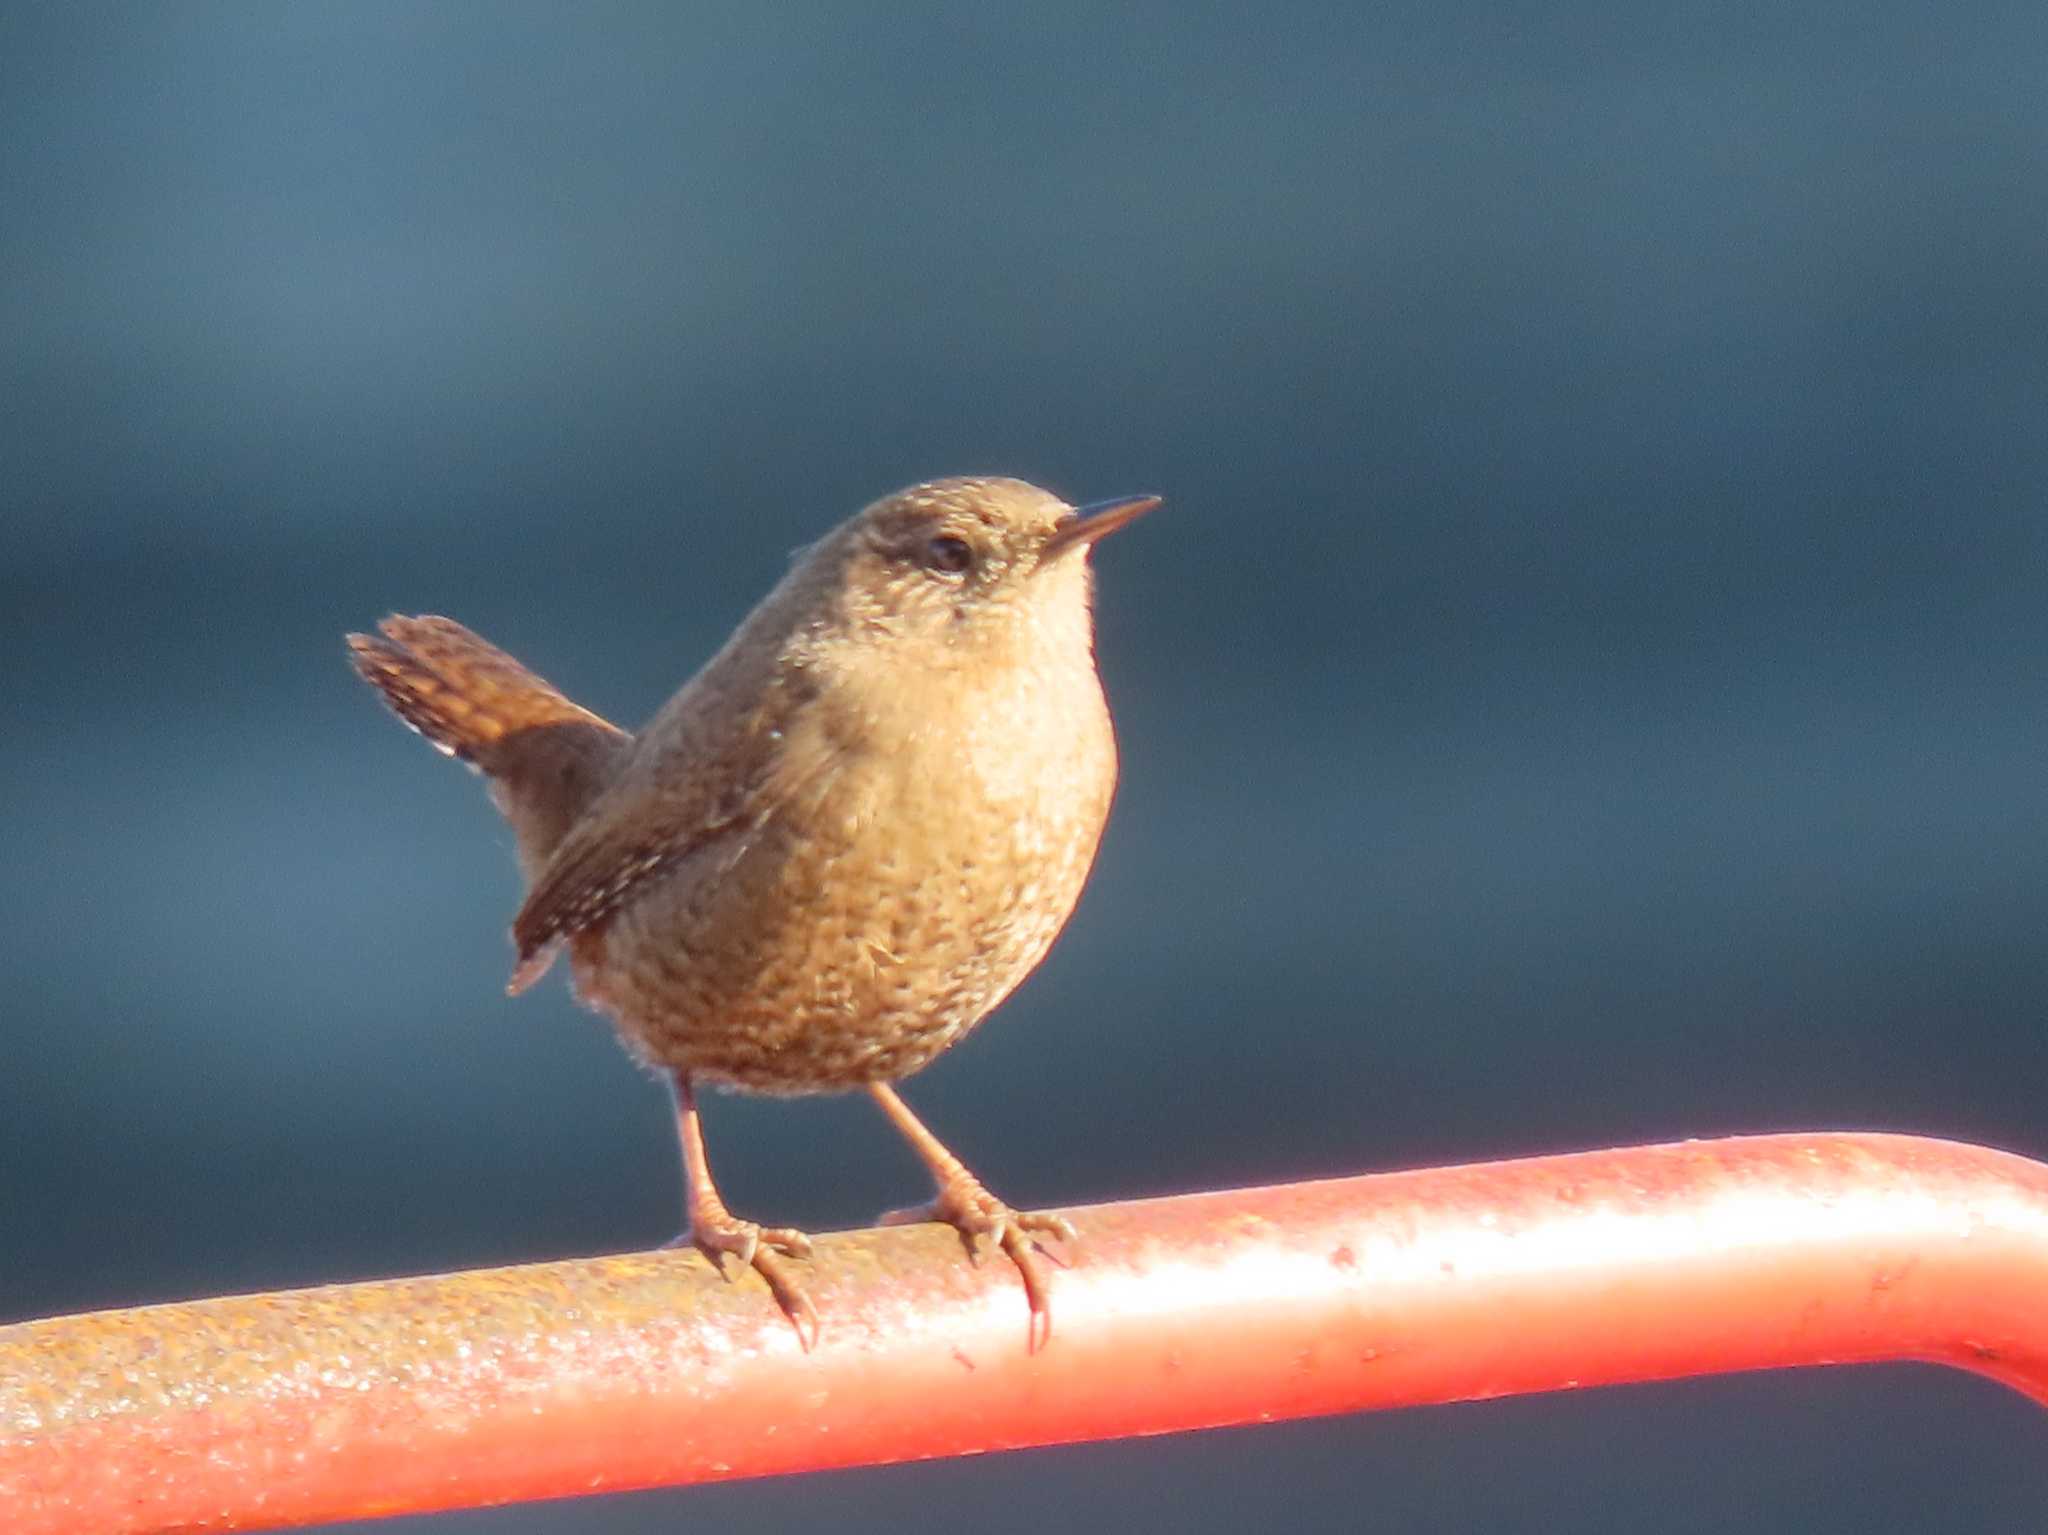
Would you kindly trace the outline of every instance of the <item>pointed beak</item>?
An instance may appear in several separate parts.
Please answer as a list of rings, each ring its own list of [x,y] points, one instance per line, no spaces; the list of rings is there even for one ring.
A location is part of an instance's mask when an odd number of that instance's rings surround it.
[[[1073,546],[1091,544],[1128,524],[1161,504],[1162,498],[1155,495],[1116,498],[1079,507],[1059,522],[1045,544],[1040,557],[1041,563],[1048,562]]]

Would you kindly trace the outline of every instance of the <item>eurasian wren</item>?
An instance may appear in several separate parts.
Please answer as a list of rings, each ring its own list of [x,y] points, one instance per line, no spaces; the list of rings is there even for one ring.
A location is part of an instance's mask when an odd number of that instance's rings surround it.
[[[502,651],[445,617],[388,617],[377,635],[348,636],[355,666],[409,725],[483,774],[514,831],[529,892],[511,928],[519,957],[510,990],[523,991],[566,947],[578,998],[611,1016],[628,1048],[674,1081],[692,1240],[723,1269],[728,1256],[760,1273],[809,1345],[817,1316],[785,1260],[809,1252],[803,1234],[734,1218],[719,1197],[706,1160],[695,1092],[701,1082],[787,1095],[865,1088],[931,1167],[938,1195],[910,1218],[940,1219],[1007,1252],[1023,1276],[1036,1342],[1049,1327],[1046,1270],[1031,1233],[1071,1234],[1063,1220],[1005,1207],[915,1118],[890,1084],[921,1069],[1002,1001],[1041,960],[1073,909],[1095,854],[1117,777],[1113,732],[1093,659],[1088,556],[1094,542],[1159,504],[1149,496],[1079,508],[1014,478],[954,478],[913,486],[873,504],[806,549],[716,655],[634,736],[579,707]]]

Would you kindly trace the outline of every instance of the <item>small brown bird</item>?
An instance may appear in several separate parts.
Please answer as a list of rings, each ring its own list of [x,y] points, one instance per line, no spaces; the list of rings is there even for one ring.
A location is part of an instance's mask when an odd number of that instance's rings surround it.
[[[923,1068],[1001,1002],[1041,960],[1074,907],[1094,857],[1116,779],[1115,741],[1093,658],[1088,555],[1095,542],[1159,504],[1150,496],[1075,507],[1014,478],[953,478],[914,486],[874,503],[807,549],[716,655],[634,737],[581,708],[509,656],[446,617],[388,617],[377,634],[347,637],[356,667],[408,725],[482,773],[514,830],[528,892],[511,928],[518,956],[510,991],[525,990],[566,947],[578,998],[611,1016],[628,1048],[674,1082],[692,1241],[724,1270],[728,1257],[760,1273],[809,1347],[818,1320],[786,1260],[809,1253],[803,1234],[734,1218],[718,1195],[706,1157],[695,1092],[703,1082],[774,1094],[867,1090],[932,1170],[938,1194],[908,1219],[938,1219],[1009,1254],[1024,1279],[1036,1343],[1049,1331],[1046,1270],[1031,1233],[1072,1236],[1064,1219],[1015,1212],[993,1197],[912,1113],[890,1084]]]

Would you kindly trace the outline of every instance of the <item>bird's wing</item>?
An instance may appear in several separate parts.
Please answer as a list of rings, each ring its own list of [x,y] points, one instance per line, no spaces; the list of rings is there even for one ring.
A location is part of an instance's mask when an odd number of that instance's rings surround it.
[[[745,825],[743,806],[724,811],[684,803],[626,823],[590,827],[582,836],[573,832],[532,889],[511,927],[519,958],[507,990],[518,994],[546,973],[559,942],[575,934],[601,925],[646,883],[691,854]]]
[[[776,797],[762,792],[779,765],[782,682],[771,682],[753,708],[733,712],[717,696],[679,698],[674,720],[649,726],[648,759],[631,765],[569,833],[534,882],[511,928],[519,958],[508,989],[516,995],[544,975],[561,941],[602,925],[650,881],[713,843],[741,839],[758,826]]]

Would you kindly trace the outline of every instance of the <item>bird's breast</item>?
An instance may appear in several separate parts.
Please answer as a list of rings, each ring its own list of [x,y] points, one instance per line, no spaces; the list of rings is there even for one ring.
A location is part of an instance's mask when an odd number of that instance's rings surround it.
[[[1032,678],[967,699],[923,698],[952,708],[903,708],[899,699],[825,697],[786,725],[780,751],[749,827],[722,850],[713,847],[620,919],[609,963],[633,971],[610,1001],[616,1017],[656,1060],[769,1091],[809,1091],[899,1077],[923,1065],[995,1006],[1042,958],[1073,908],[1092,862],[1115,782],[1115,752],[1106,709],[1091,667],[1081,688]]]

